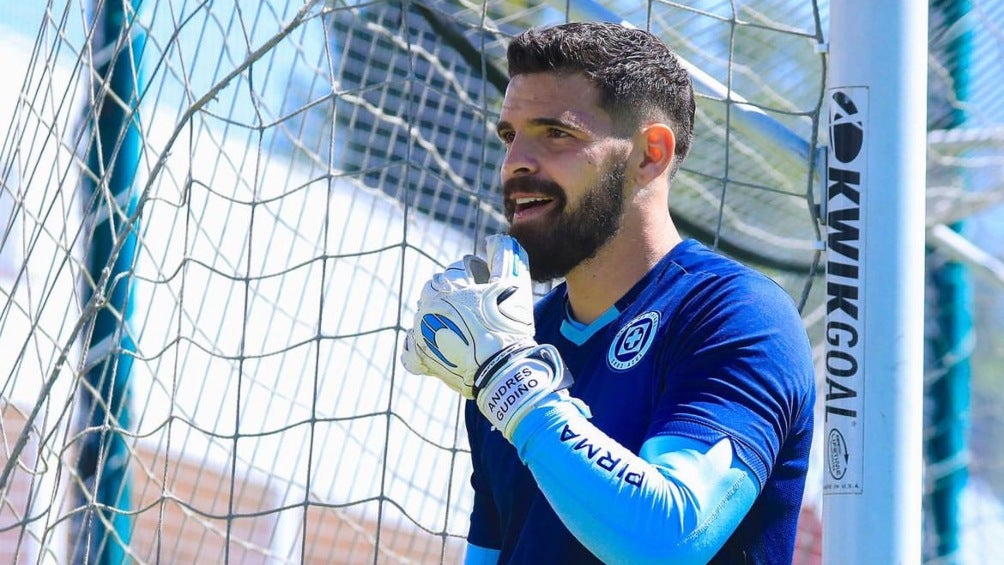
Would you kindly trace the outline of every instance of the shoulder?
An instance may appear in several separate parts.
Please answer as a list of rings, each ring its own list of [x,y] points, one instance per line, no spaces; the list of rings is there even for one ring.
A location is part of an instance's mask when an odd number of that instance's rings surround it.
[[[671,252],[667,257],[672,268],[679,270],[683,277],[687,277],[703,281],[718,281],[732,285],[748,285],[753,286],[769,283],[776,287],[772,280],[762,273],[748,266],[718,252],[694,240],[686,240]]]
[[[792,298],[780,285],[763,273],[710,249],[696,241],[688,240],[677,253],[670,255],[672,267],[679,271],[676,281],[684,294],[682,298],[687,308],[717,314],[741,312],[751,308],[756,311],[776,310],[785,315],[798,317],[796,306]]]
[[[701,371],[729,371],[722,365],[735,364],[756,368],[762,379],[777,374],[789,383],[798,382],[810,387],[813,373],[811,348],[803,321],[793,298],[775,281],[756,270],[699,245],[679,262],[679,268],[687,272],[681,279],[680,299],[664,335],[676,361],[689,367],[700,366]],[[792,373],[800,375],[791,381]]]
[[[796,331],[802,328],[801,319],[793,299],[779,284],[760,272],[708,248],[695,240],[686,240],[671,251],[655,269],[646,290],[640,292],[641,301],[651,308],[657,308],[669,325],[666,329],[674,339],[691,338],[699,340],[716,336],[722,331],[731,332],[746,328],[755,329],[781,321],[783,327]]]

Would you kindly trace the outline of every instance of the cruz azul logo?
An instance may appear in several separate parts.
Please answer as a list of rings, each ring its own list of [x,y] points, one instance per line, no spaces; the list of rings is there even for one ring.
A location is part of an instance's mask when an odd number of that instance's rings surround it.
[[[637,317],[621,328],[615,337],[608,352],[608,363],[613,369],[621,371],[629,369],[637,364],[645,355],[654,340],[659,321],[659,313],[654,311],[649,311]]]

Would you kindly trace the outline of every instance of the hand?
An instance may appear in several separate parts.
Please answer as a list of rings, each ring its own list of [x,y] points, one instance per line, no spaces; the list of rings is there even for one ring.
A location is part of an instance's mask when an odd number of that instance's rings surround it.
[[[487,243],[488,261],[469,255],[449,267],[426,284],[419,300],[413,328],[407,331],[401,360],[408,371],[437,377],[466,398],[475,400],[480,411],[509,441],[520,420],[543,399],[553,392],[558,392],[560,398],[573,401],[587,418],[590,411],[583,403],[569,397],[565,389],[573,383],[556,348],[550,345],[538,345],[534,339],[533,298],[526,254],[516,240],[506,235],[489,236]]]
[[[487,260],[470,255],[448,267],[443,273],[435,275],[423,288],[412,328],[407,333],[401,359],[406,369],[413,373],[435,376],[468,399],[474,399],[475,374],[482,365],[503,350],[519,350],[534,346],[533,297],[526,253],[514,238],[506,235],[495,235],[487,239]]]

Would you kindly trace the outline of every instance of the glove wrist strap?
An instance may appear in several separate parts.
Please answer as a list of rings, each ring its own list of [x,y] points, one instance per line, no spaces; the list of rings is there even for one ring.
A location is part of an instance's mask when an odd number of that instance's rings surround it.
[[[538,404],[540,400],[552,392],[564,389],[571,385],[572,380],[555,348],[549,345],[514,345],[501,351],[482,366],[475,379],[475,400],[481,412],[507,439],[511,438],[516,426],[526,413]]]
[[[480,393],[488,384],[493,377],[516,358],[534,348],[535,344],[528,345],[524,343],[517,343],[508,346],[499,351],[487,360],[479,367],[474,376],[472,389],[474,398],[477,399]]]

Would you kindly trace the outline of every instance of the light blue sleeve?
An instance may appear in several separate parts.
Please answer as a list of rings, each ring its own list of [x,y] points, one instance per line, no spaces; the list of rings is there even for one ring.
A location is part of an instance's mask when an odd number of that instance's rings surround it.
[[[679,436],[657,436],[646,441],[636,456],[589,422],[576,405],[555,395],[527,414],[516,429],[512,440],[523,462],[529,467],[540,489],[565,525],[585,547],[606,563],[706,563],[718,552],[752,506],[760,488],[755,474],[735,457],[729,438],[713,444]]]
[[[473,544],[468,544],[465,553],[464,565],[496,565],[501,552],[500,550],[481,547]]]

